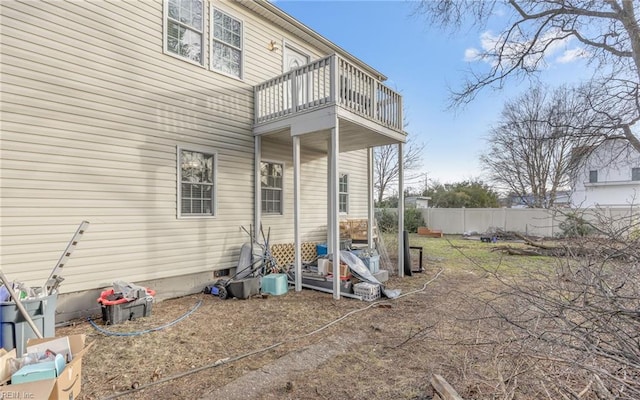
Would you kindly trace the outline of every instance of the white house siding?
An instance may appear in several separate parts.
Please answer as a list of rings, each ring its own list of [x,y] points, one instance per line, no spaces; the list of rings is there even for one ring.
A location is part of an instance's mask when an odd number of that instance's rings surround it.
[[[574,207],[588,208],[593,207],[638,205],[640,201],[640,181],[632,181],[632,168],[640,168],[640,154],[625,141],[617,140],[606,142],[591,153],[583,166],[576,176],[571,201]],[[598,171],[598,182],[594,183],[589,182],[591,169]]]
[[[241,244],[248,239],[239,227],[251,224],[253,216],[253,85],[282,73],[282,50],[268,51],[268,41],[290,41],[311,52],[313,59],[324,54],[303,44],[305,40],[283,31],[234,1],[214,3],[244,22],[244,80],[236,80],[163,53],[163,1],[75,2],[6,1],[0,2],[1,111],[2,135],[0,145],[0,263],[9,278],[41,286],[82,219],[92,223],[65,267],[61,292],[67,293],[107,287],[116,279],[136,282],[199,274],[236,265]],[[213,218],[176,218],[176,146],[195,147],[217,153],[217,215]],[[326,196],[326,156],[304,153],[303,176],[314,177],[303,181],[303,229],[308,240],[321,239],[326,225]],[[288,190],[284,218],[271,222],[282,241],[292,240],[292,192]],[[286,187],[292,188],[292,163],[288,162]],[[278,149],[283,157],[290,157],[290,149]],[[204,58],[208,60],[209,49],[205,47]],[[209,25],[210,7],[205,20]]]

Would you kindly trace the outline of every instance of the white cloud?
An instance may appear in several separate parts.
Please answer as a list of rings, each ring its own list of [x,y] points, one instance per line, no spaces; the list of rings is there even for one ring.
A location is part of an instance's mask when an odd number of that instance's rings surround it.
[[[556,59],[556,62],[563,64],[571,63],[577,60],[585,58],[588,56],[588,52],[582,48],[575,48],[573,49],[569,49],[564,51],[562,55]]]
[[[496,35],[489,31],[481,33],[480,40],[480,49],[474,48],[466,48],[464,55],[464,60],[468,62],[482,61],[495,66],[497,62],[497,57],[493,55],[500,54],[503,66],[508,67],[510,63],[515,63],[519,61],[519,56],[531,45],[531,41],[516,37],[512,35],[506,43],[503,35]],[[554,62],[566,63],[585,56],[586,53],[577,49],[566,50],[571,39],[554,40],[561,34],[556,30],[550,30],[538,39],[533,48],[533,54],[527,57],[524,61],[527,66],[541,65],[541,64],[550,65],[553,56],[563,51],[562,55],[556,58]]]
[[[464,60],[469,62],[474,61],[479,61],[480,59],[479,54],[480,56],[480,51],[477,49],[473,48],[469,48],[465,50],[464,59]]]

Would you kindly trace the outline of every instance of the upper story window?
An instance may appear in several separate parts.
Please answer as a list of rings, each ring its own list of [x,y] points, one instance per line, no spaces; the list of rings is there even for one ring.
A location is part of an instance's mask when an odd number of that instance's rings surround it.
[[[589,183],[597,183],[598,181],[598,171],[596,170],[590,170],[589,173]]]
[[[211,65],[211,69],[242,79],[242,32],[243,26],[241,21],[219,10],[214,8],[212,12],[212,47],[211,52],[212,56]]]
[[[168,0],[165,9],[165,50],[168,52],[199,64],[203,64],[203,31],[204,33],[203,19],[204,5],[202,0]]]
[[[270,162],[261,162],[261,208],[263,213],[270,214],[282,214],[283,206],[282,207],[283,195],[283,164]]]
[[[215,154],[178,148],[178,150],[179,208],[179,216],[211,216],[215,215],[214,209],[215,189]]]
[[[632,178],[631,176],[632,181],[640,181],[640,168],[636,167],[637,168],[632,168]]]
[[[348,174],[341,174],[339,180],[339,212],[344,213],[348,213],[348,200],[349,196],[348,189]]]

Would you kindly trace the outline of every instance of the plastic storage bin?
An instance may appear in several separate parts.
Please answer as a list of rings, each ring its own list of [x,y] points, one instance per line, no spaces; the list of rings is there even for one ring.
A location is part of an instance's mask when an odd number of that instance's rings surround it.
[[[287,278],[287,274],[270,274],[263,277],[262,280],[261,289],[263,293],[268,293],[274,295],[279,295],[286,294],[288,290]]]
[[[230,281],[227,285],[227,289],[229,297],[235,297],[241,299],[248,299],[250,296],[259,294],[260,288],[260,277],[250,277],[248,278],[234,280]]]
[[[323,244],[325,243],[321,244],[317,244],[316,247],[316,252],[318,257],[322,256],[327,255],[327,244]]]
[[[379,272],[380,258],[379,254],[374,256],[363,257],[359,257],[367,267],[371,273],[375,273]]]
[[[147,317],[151,315],[153,302],[155,293],[153,290],[147,289],[146,296],[137,299],[132,301],[127,301],[127,299],[109,300],[108,297],[114,294],[113,288],[112,290],[103,291],[98,301],[101,305],[102,311],[102,318],[104,323],[113,325],[143,317]]]
[[[22,356],[26,348],[26,341],[38,337],[17,307],[16,302],[0,302],[0,337],[1,347],[10,350],[15,348],[18,356]],[[21,301],[28,314],[40,332],[44,337],[55,337],[55,314],[57,302],[57,292],[48,296],[40,298],[24,300]]]
[[[353,291],[355,295],[360,295],[364,301],[373,301],[380,298],[380,286],[376,284],[372,284],[367,282],[361,282],[353,285]]]

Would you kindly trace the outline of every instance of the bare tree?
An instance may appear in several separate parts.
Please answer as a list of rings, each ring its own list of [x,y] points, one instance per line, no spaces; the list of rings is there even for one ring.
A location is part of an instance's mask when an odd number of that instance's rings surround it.
[[[393,184],[398,182],[399,175],[398,150],[398,145],[388,145],[375,148],[374,153],[375,160],[374,165],[374,186],[378,203],[382,202],[388,190]],[[415,143],[410,137],[404,147],[403,167],[406,175],[406,179],[412,179],[411,172],[416,170],[421,167],[423,156],[424,144]]]
[[[575,164],[574,149],[589,143],[586,138],[576,138],[571,134],[569,126],[585,124],[584,119],[589,115],[580,112],[580,101],[572,90],[563,87],[550,92],[539,85],[527,93],[505,103],[499,122],[492,129],[487,139],[489,147],[488,151],[480,157],[481,164],[492,182],[500,188],[518,196],[527,206],[537,208],[553,208],[558,192],[564,188],[568,188]]]
[[[624,138],[640,152],[640,139],[633,127],[640,118],[640,25],[637,15],[640,10],[640,2],[631,0],[503,0],[422,0],[417,12],[426,15],[436,26],[460,28],[469,16],[477,27],[484,27],[493,16],[500,15],[500,21],[506,21],[502,32],[496,36],[486,35],[483,48],[474,54],[476,59],[487,61],[491,66],[487,72],[473,71],[458,91],[454,92],[452,100],[454,105],[471,101],[481,89],[488,87],[501,88],[509,77],[531,77],[545,67],[546,61],[545,56],[552,50],[576,40],[580,47],[572,49],[573,53],[587,60],[595,71],[591,79],[579,91],[597,119],[597,131],[588,126],[574,126],[574,133],[590,135],[596,133],[604,138]]]

